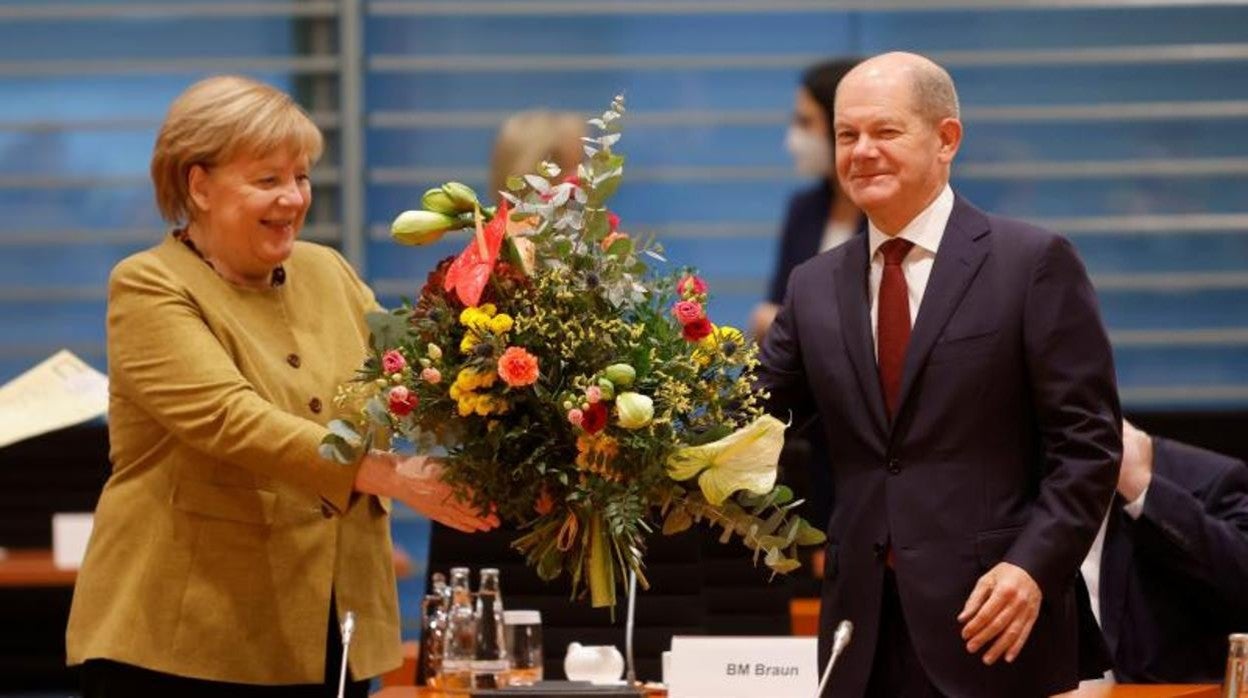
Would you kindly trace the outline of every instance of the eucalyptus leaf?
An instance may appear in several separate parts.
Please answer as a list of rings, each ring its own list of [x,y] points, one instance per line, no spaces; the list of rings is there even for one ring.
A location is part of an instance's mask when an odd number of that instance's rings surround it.
[[[357,446],[361,445],[363,440],[353,424],[345,420],[340,419],[330,420],[326,427],[334,434],[352,446]]]
[[[389,312],[378,311],[366,314],[365,320],[371,334],[370,341],[377,354],[382,354],[388,349],[398,345],[404,336],[407,329],[407,322],[401,317]]]
[[[370,421],[377,426],[385,426],[389,425],[389,412],[387,407],[380,397],[373,397],[364,405],[364,410]]]
[[[525,182],[539,194],[549,194],[551,187],[549,181],[545,178],[537,175],[529,174],[524,175]]]

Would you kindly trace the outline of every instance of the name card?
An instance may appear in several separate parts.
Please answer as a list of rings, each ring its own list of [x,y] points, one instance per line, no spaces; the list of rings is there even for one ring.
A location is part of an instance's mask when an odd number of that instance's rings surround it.
[[[722,637],[677,636],[672,639],[671,667],[668,682],[670,698],[812,698],[818,688],[817,641],[814,637]]]

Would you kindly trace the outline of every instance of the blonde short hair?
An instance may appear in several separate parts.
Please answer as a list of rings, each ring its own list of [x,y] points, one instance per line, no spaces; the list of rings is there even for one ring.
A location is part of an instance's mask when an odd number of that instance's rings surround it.
[[[534,173],[539,163],[546,160],[555,162],[569,174],[573,174],[581,156],[581,138],[585,133],[584,118],[576,113],[545,110],[530,110],[515,114],[506,120],[500,129],[495,142],[491,162],[490,181],[491,193],[506,189],[506,181],[509,176]]]
[[[285,93],[271,86],[241,76],[215,76],[195,83],[174,100],[158,133],[150,168],[157,204],[163,218],[173,224],[187,223],[193,212],[188,193],[188,177],[192,166],[221,164],[243,154],[263,157],[279,149],[289,149],[297,154],[307,156],[310,164],[319,159],[323,149],[323,135],[303,110]]]

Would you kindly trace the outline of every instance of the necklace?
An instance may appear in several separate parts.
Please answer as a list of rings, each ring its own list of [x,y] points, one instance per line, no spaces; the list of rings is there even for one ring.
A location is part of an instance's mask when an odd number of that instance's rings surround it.
[[[174,238],[183,244],[206,264],[216,272],[215,267],[197,247],[191,239],[186,228],[174,230],[172,234]],[[285,283],[286,275],[283,265],[279,265],[271,272],[270,282],[270,286],[274,288],[280,287]]]

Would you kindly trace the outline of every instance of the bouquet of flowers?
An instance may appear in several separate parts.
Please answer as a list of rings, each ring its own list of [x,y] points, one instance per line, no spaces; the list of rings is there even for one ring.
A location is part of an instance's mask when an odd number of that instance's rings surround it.
[[[644,536],[656,527],[671,535],[704,521],[723,528],[722,542],[737,536],[777,574],[795,570],[797,546],[821,544],[824,534],[794,514],[793,492],[774,483],[785,424],[764,413],[752,383],[757,349],[738,329],[713,323],[707,313],[708,285],[688,269],[664,277],[650,273],[645,259],[664,260],[658,244],[626,235],[606,204],[622,180],[624,157],[615,151],[625,106],[618,96],[606,112],[588,122],[597,135],[585,138],[585,160],[573,174],[543,162],[539,172],[510,178],[497,208],[484,206],[470,188],[455,182],[425,192],[421,210],[403,212],[392,224],[393,239],[402,244],[427,244],[456,229],[473,233],[463,253],[439,263],[415,298],[398,309],[369,316],[371,355],[354,380],[341,386],[335,402],[344,418],[334,421],[322,448],[324,456],[348,463],[380,439],[400,437],[426,450],[445,449],[445,479],[466,499],[521,527],[514,545],[545,580],[569,574],[575,595],[587,588],[594,607],[615,606],[616,583],[632,571],[644,587]]]

